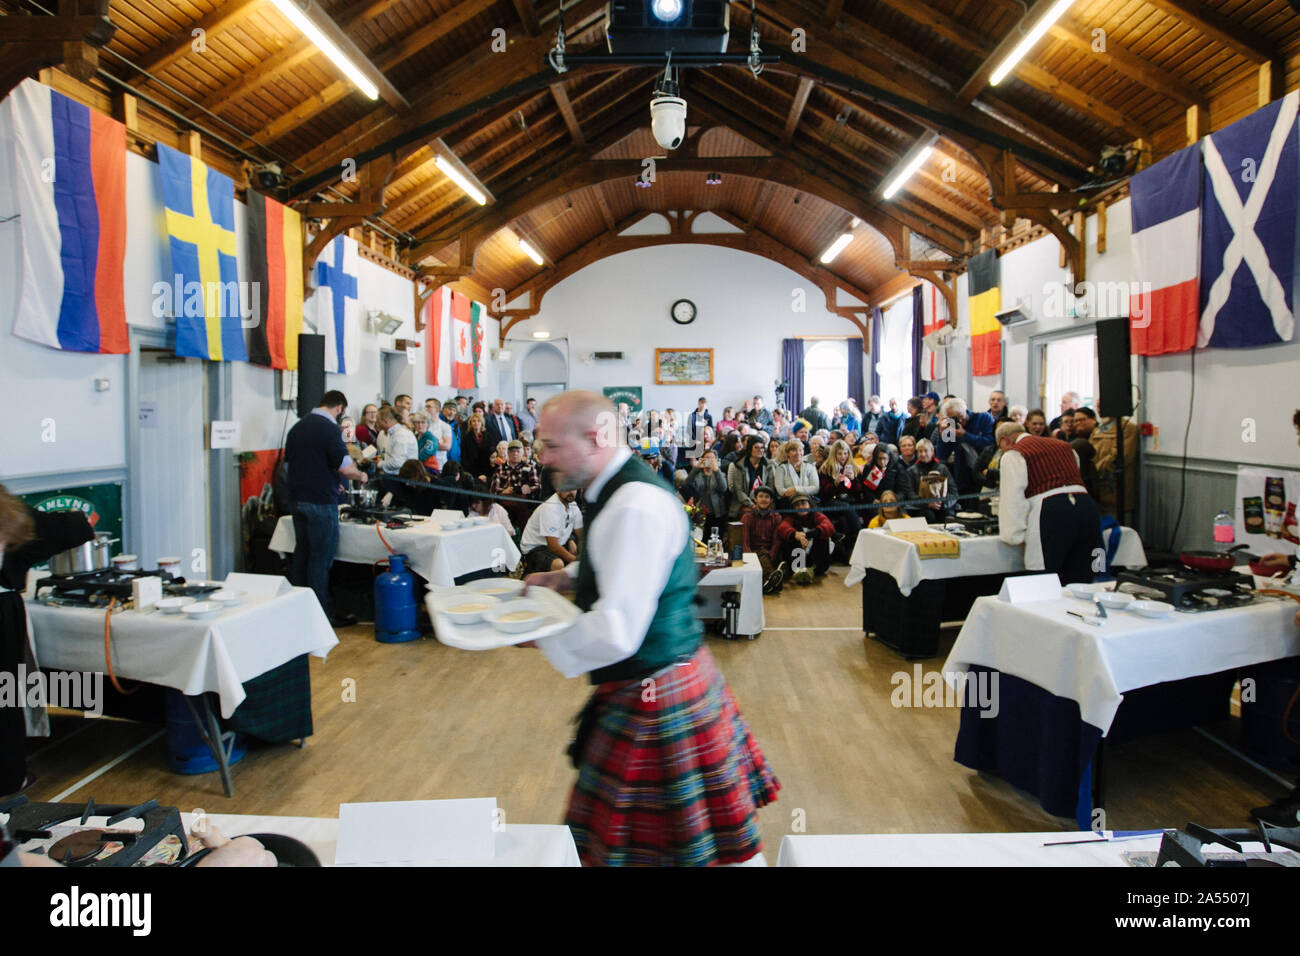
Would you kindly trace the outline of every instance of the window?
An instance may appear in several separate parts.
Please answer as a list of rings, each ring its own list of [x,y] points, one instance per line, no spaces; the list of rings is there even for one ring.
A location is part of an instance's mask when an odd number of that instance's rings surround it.
[[[898,299],[884,312],[883,319],[882,340],[871,357],[876,363],[880,392],[883,404],[887,409],[889,398],[897,399],[900,410],[904,408],[908,398],[912,397],[913,381],[913,347],[912,343],[913,315],[912,297],[908,295]]]
[[[813,396],[818,396],[822,410],[829,410],[848,397],[848,366],[847,343],[842,340],[816,341],[804,354],[804,403],[808,403]]]

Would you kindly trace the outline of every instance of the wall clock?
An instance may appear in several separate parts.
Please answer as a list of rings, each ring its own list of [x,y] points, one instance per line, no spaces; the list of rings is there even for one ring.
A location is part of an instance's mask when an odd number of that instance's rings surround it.
[[[672,305],[670,310],[670,314],[674,322],[683,325],[687,325],[694,321],[697,314],[697,310],[695,305],[691,300],[683,298],[675,301]]]

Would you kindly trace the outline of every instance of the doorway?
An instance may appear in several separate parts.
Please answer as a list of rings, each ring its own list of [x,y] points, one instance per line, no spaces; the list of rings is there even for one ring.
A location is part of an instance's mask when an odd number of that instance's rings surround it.
[[[523,359],[520,369],[520,381],[523,400],[532,397],[537,399],[539,406],[552,396],[566,390],[568,375],[567,359],[564,353],[556,345],[549,343],[539,343],[531,348]]]
[[[1031,338],[1031,383],[1030,394],[1037,396],[1038,405],[1051,422],[1059,415],[1062,397],[1069,391],[1079,395],[1079,405],[1095,408],[1099,376],[1095,328],[1090,326],[1085,330],[1073,329],[1060,333],[1052,333]]]
[[[390,403],[399,395],[406,394],[411,396],[413,387],[413,367],[407,353],[382,351],[382,393],[384,400]]]
[[[186,577],[205,578],[212,567],[209,534],[209,469],[204,436],[209,388],[203,362],[156,351],[140,352],[139,393],[139,467],[132,476],[139,486],[139,532],[132,545],[142,568],[154,568],[159,557],[174,556],[182,559],[182,572]]]

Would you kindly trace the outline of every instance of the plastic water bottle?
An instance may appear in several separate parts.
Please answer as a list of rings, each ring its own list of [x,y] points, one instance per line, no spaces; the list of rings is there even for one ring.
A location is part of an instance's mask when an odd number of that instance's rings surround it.
[[[1225,510],[1221,510],[1213,519],[1213,539],[1216,551],[1226,551],[1235,543],[1235,518]]]

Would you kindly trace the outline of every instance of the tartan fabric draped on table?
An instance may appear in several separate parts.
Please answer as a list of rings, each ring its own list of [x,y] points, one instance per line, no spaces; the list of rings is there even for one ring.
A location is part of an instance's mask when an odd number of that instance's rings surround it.
[[[646,680],[599,684],[591,701],[590,732],[582,747],[580,772],[566,816],[584,865],[706,865],[744,862],[762,849],[757,809],[775,800],[780,785],[765,760],[708,649],[702,646],[689,661],[670,665]]]

